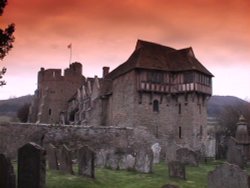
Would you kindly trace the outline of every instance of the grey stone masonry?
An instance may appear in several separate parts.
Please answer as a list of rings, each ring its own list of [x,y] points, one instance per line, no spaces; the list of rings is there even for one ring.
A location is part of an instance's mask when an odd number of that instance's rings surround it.
[[[59,170],[58,161],[57,153],[57,149],[53,144],[49,144],[46,149],[47,159],[49,168],[52,170]]]
[[[78,152],[78,159],[79,175],[81,175],[86,176],[91,178],[95,178],[95,153],[93,149],[92,149],[88,146],[84,146],[80,148]]]
[[[5,155],[4,154],[0,154],[0,187],[3,188],[15,188],[16,186],[16,181],[14,172],[13,167],[9,158],[5,157]]]
[[[186,179],[186,175],[185,164],[182,163],[178,161],[172,161],[168,163],[169,175],[169,177],[177,178],[185,180]]]
[[[72,161],[71,152],[69,148],[65,145],[63,145],[60,149],[59,155],[58,156],[59,166],[59,170],[60,170],[67,173],[74,174],[72,166]]]
[[[45,160],[46,151],[40,146],[34,143],[31,142],[26,144],[18,150],[18,188],[45,188],[46,166],[46,158]]]
[[[249,182],[249,177],[246,171],[242,170],[239,166],[231,164],[225,163],[225,164],[215,167],[217,168],[213,171],[209,172],[208,177],[208,188],[248,188],[250,187]]]

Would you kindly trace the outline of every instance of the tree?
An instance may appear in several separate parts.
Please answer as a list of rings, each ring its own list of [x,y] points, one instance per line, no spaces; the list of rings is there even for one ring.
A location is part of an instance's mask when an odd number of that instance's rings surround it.
[[[29,120],[28,119],[30,104],[28,103],[25,104],[21,107],[18,109],[17,114],[18,119],[22,122],[25,123]]]
[[[13,43],[15,38],[14,38],[13,34],[15,30],[15,25],[13,23],[8,26],[8,27],[4,29],[0,29],[0,60],[4,60],[3,59],[7,54],[13,46],[12,43]],[[1,86],[5,85],[7,83],[3,80],[1,80],[2,79],[4,74],[5,74],[7,69],[4,66],[0,71],[0,87]],[[4,9],[7,4],[7,0],[0,0],[0,16],[2,16]]]

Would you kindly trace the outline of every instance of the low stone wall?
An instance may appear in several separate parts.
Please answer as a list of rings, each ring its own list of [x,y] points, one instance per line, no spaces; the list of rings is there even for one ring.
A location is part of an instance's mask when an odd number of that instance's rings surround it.
[[[19,148],[28,142],[34,142],[40,145],[44,145],[45,146],[50,143],[56,146],[59,146],[63,144],[67,145],[72,150],[76,149],[84,145],[88,145],[96,150],[102,149],[113,148],[127,149],[128,148],[136,148],[141,145],[151,145],[156,142],[155,138],[143,128],[136,128],[136,129],[124,127],[105,127],[83,126],[67,125],[63,126],[59,125],[37,124],[30,124],[12,123],[7,124],[0,124],[0,153],[3,153],[12,158],[16,158],[17,150]]]

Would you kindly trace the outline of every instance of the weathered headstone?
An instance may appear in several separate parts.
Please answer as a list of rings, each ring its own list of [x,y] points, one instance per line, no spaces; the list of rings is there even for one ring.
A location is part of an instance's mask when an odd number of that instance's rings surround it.
[[[119,157],[118,168],[119,170],[123,170],[127,169],[127,154],[121,154]]]
[[[127,160],[127,170],[134,170],[135,162],[135,158],[132,154],[128,154],[127,157],[126,162]]]
[[[249,177],[246,171],[242,170],[239,166],[232,164],[225,163],[225,164],[215,167],[217,168],[213,171],[209,172],[208,177],[208,188],[250,188],[249,181]]]
[[[80,148],[78,152],[78,165],[79,175],[81,175],[86,176],[91,178],[95,178],[95,153],[91,148],[87,146],[84,146]]]
[[[60,149],[59,155],[58,156],[59,166],[59,170],[60,170],[67,173],[74,174],[73,172],[72,163],[71,151],[70,150],[66,145],[63,145]]]
[[[16,187],[16,183],[15,174],[13,168],[13,167],[9,158],[5,157],[5,155],[4,154],[0,154],[0,187],[3,188],[14,188]]]
[[[186,179],[186,175],[185,164],[182,163],[178,161],[172,161],[168,163],[169,175],[169,177],[177,178],[182,179],[186,180],[184,179]]]
[[[31,142],[18,149],[18,188],[44,188],[45,186],[46,166],[46,158],[45,160],[46,151],[40,146],[34,143]]]
[[[146,173],[150,173],[152,172],[153,160],[153,153],[151,149],[147,149],[142,147],[143,148],[138,149],[136,152],[135,164],[135,168],[134,169],[139,172]]]
[[[176,159],[176,150],[182,147],[178,145],[174,142],[176,141],[170,141],[166,143],[166,154],[165,158],[166,156],[165,161],[167,163],[173,161],[177,160]]]
[[[53,144],[49,144],[46,149],[47,159],[49,168],[52,170],[57,170],[59,169],[58,162],[57,153],[57,149]]]
[[[156,164],[160,162],[160,157],[161,147],[159,143],[156,143],[152,145],[151,148],[153,152],[153,163]]]
[[[107,152],[106,161],[105,167],[108,168],[112,169],[113,170],[118,170],[119,168],[119,156],[120,155],[116,154],[114,150],[110,151],[108,154]]]
[[[98,167],[105,167],[107,155],[108,151],[104,149],[101,149],[97,151],[96,154],[95,165]]]
[[[199,164],[199,155],[195,152],[187,148],[181,148],[176,150],[176,160],[181,162],[186,165],[198,166]]]
[[[228,148],[226,157],[227,161],[228,162],[232,164],[235,164],[241,167],[242,168],[244,168],[245,167],[247,162],[243,152],[240,148],[241,147],[237,146],[236,141],[234,138],[230,138],[228,142]]]

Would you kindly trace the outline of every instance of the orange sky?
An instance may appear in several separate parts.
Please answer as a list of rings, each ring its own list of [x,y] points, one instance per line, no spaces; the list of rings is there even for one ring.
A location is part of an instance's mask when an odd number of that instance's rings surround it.
[[[250,52],[250,0],[244,0],[127,0],[10,0],[0,21],[1,28],[12,22],[16,24],[15,40],[14,47],[2,62],[0,66],[6,66],[8,70],[5,79],[8,85],[0,88],[0,100],[15,96],[20,96],[33,93],[36,88],[37,74],[41,67],[48,68],[66,68],[69,63],[69,53],[68,44],[72,42],[73,50],[73,61],[83,62],[83,74],[91,77],[95,75],[102,76],[102,66],[109,66],[113,69],[127,59],[134,49],[137,39],[141,39],[155,42],[178,49],[192,46],[195,54],[199,61],[215,75],[214,81],[214,94],[223,95],[232,95],[250,99]]]

